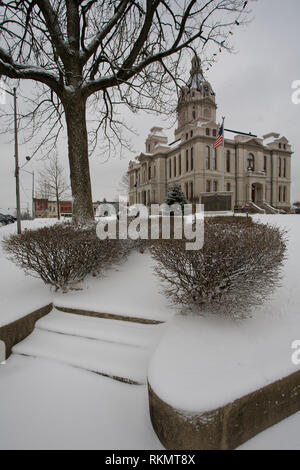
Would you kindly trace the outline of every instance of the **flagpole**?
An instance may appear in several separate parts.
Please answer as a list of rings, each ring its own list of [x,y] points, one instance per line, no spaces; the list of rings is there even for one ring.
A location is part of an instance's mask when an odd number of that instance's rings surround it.
[[[222,117],[223,135],[222,155],[222,176],[221,191],[224,192],[225,192],[225,136],[224,138],[225,129],[224,125],[225,121],[225,117]]]

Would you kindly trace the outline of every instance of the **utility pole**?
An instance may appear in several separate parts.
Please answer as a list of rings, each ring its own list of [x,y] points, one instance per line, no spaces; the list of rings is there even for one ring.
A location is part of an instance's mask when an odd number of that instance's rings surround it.
[[[14,126],[15,148],[15,167],[16,189],[16,195],[17,217],[17,233],[21,235],[21,221],[20,200],[20,196],[19,173],[19,169],[18,146],[18,137],[17,114],[17,103],[16,88],[13,88],[14,106]]]

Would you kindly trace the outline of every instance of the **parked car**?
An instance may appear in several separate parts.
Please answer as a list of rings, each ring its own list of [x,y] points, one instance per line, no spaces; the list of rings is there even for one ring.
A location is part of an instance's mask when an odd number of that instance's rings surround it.
[[[9,214],[6,215],[5,213],[5,217],[9,220],[10,220],[11,224],[12,223],[16,222],[17,219],[13,216]]]
[[[6,225],[10,223],[14,223],[16,220],[16,218],[8,214],[4,214],[0,213],[0,220],[2,224],[2,225]]]
[[[0,214],[0,223],[3,225],[7,225],[12,222],[5,216],[6,215]]]

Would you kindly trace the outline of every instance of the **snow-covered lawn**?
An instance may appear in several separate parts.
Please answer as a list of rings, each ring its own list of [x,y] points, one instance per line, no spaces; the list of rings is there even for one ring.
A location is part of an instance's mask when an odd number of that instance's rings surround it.
[[[300,250],[298,241],[300,237],[300,216],[260,216],[254,217],[259,221],[277,224],[289,230],[289,255],[284,270],[283,285],[267,303],[250,319],[239,322],[209,316],[205,318],[174,316],[176,309],[170,307],[160,291],[159,281],[153,276],[153,262],[149,253],[132,253],[124,264],[108,271],[103,278],[90,278],[83,283],[83,290],[59,294],[53,292],[39,280],[26,276],[0,253],[0,293],[1,297],[0,326],[15,320],[52,301],[59,306],[166,321],[168,325],[124,325],[123,322],[81,317],[54,311],[39,322],[33,334],[15,348],[14,353],[4,366],[0,366],[0,448],[108,448],[113,449],[136,448],[153,449],[162,447],[152,429],[148,413],[148,399],[145,385],[129,385],[98,375],[93,372],[106,373],[145,383],[149,360],[152,356],[149,373],[150,383],[161,398],[177,408],[189,411],[212,409],[297,370],[291,361],[291,342],[300,338],[299,289]],[[242,448],[296,448],[294,433],[300,434],[300,413],[271,428],[245,444]],[[24,227],[35,227],[56,222],[52,220],[40,220],[24,223]],[[0,238],[16,230],[16,224],[0,228]],[[35,357],[25,357],[19,354],[27,354]]]
[[[0,449],[161,449],[162,447],[151,426],[148,409],[148,400],[146,386],[129,385],[54,361],[13,355],[6,366],[0,366]]]
[[[48,287],[44,285],[41,280],[27,276],[10,261],[6,257],[0,245],[0,297],[1,301],[0,320],[0,326],[10,323],[27,314],[48,304],[52,301],[52,295]],[[57,219],[37,219],[34,221],[26,221],[22,222],[22,228],[36,228],[55,223]],[[7,236],[12,233],[16,233],[17,225],[15,223],[6,226],[0,227],[0,242]]]
[[[292,363],[292,343],[300,338],[300,316],[299,312],[300,296],[299,282],[300,260],[299,238],[300,234],[300,217],[294,216],[255,216],[258,221],[272,223],[288,229],[288,257],[284,267],[282,285],[268,302],[255,311],[253,317],[239,322],[211,315],[205,317],[189,316],[177,316],[169,323],[167,332],[154,354],[151,361],[149,371],[149,382],[158,396],[177,409],[189,412],[207,412],[227,404],[240,397],[297,371],[300,368]]]

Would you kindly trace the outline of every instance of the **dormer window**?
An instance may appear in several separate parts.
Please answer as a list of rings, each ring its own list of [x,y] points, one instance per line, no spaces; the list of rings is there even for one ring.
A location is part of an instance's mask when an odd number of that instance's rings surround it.
[[[282,147],[282,144],[280,142],[279,144],[279,149],[283,148]]]

